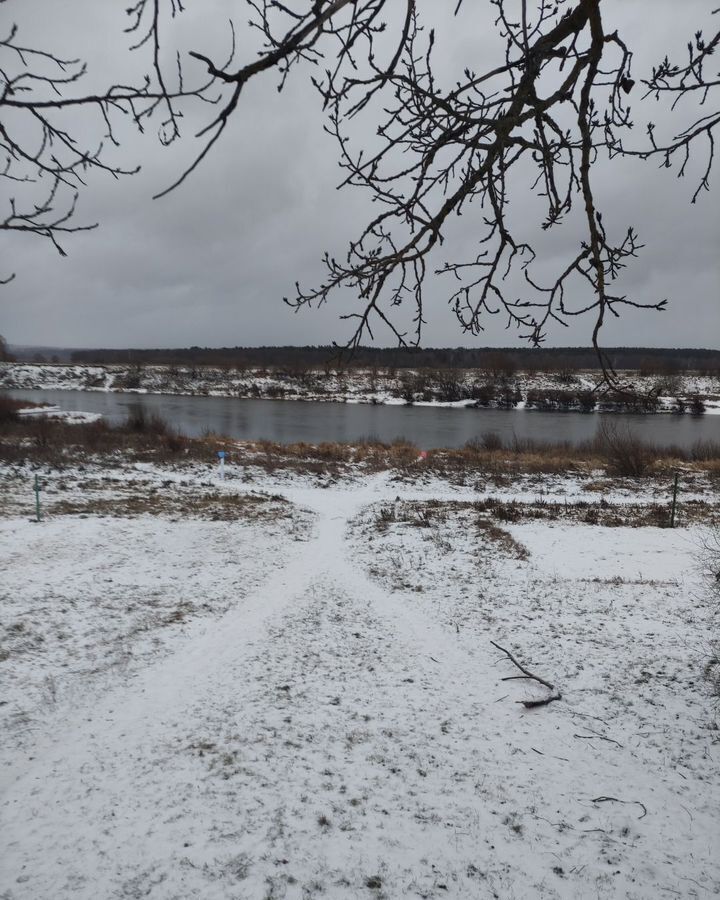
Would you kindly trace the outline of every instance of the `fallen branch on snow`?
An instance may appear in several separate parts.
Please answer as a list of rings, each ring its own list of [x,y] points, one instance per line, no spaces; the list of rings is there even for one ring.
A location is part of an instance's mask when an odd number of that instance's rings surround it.
[[[647,808],[642,802],[633,800],[626,800],[609,796],[600,796],[591,800],[592,803],[613,802],[624,804],[634,804],[640,806],[643,811],[641,815],[637,818],[642,819],[647,815]]]
[[[596,732],[591,729],[587,729],[592,733],[588,735],[578,734],[574,734],[573,736],[578,739],[586,739],[590,740],[599,739],[616,745],[620,748],[624,747],[616,740],[600,734]]]
[[[524,674],[516,676],[508,676],[501,679],[502,681],[526,679],[535,681],[543,685],[551,692],[548,697],[540,699],[519,701],[525,708],[532,708],[545,705],[562,698],[561,693],[557,690],[556,686],[545,679],[531,672],[517,660],[515,656],[506,649],[495,642],[491,640],[491,644],[506,655],[506,657]]]

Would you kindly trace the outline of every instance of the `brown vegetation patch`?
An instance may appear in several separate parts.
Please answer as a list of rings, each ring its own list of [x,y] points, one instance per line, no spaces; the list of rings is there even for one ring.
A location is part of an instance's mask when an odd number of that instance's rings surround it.
[[[20,418],[18,414],[20,409],[39,408],[43,405],[28,401],[16,399],[4,393],[0,393],[0,425],[5,425],[14,422],[18,422]]]
[[[105,497],[101,494],[52,500],[45,506],[51,515],[73,515],[88,514],[126,518],[144,515],[160,515],[169,517],[198,518],[220,521],[253,521],[283,518],[292,516],[290,504],[282,498],[256,494],[234,494],[215,492],[201,493],[199,488],[180,491],[147,486],[144,490],[126,490],[113,486]]]
[[[158,417],[143,418],[132,413],[127,422],[113,427],[102,419],[91,423],[70,424],[60,419],[34,417],[4,424],[0,433],[0,461],[15,463],[30,461],[51,465],[59,468],[83,458],[90,458],[96,455],[107,458],[120,452],[130,459],[164,460],[192,456],[195,442],[175,432]]]
[[[539,520],[544,521],[569,521],[608,527],[670,527],[671,503],[611,503],[602,498],[597,502],[582,501],[548,502],[541,499],[530,502],[511,500],[505,501],[490,497],[476,503],[478,509],[488,513],[499,522],[515,523]],[[687,525],[692,523],[713,524],[720,521],[720,507],[705,500],[691,499],[678,505],[676,516],[678,524]]]
[[[518,541],[506,530],[494,524],[486,518],[481,517],[477,519],[476,526],[483,536],[491,541],[499,547],[506,555],[519,560],[528,560],[530,553],[522,543]]]
[[[384,532],[393,524],[403,526],[434,529],[442,535],[444,526],[453,520],[479,510],[482,505],[472,501],[444,501],[432,499],[419,501],[398,501],[394,503],[381,505],[375,508],[373,525],[377,531]],[[502,528],[485,516],[475,518],[474,525],[481,538],[495,545],[496,549],[511,557],[523,560],[528,558],[528,550],[506,530]]]
[[[171,518],[195,518],[217,521],[271,521],[290,518],[293,514],[293,505],[281,496],[255,492],[238,493],[221,491],[207,484],[136,479],[120,480],[113,478],[84,477],[75,473],[70,479],[59,472],[53,475],[40,477],[42,516],[91,515],[131,518],[144,515],[165,516]],[[24,504],[20,500],[18,491],[7,491],[0,512],[8,515],[22,511],[34,511],[31,486],[27,486]]]
[[[720,443],[702,440],[687,450],[673,446],[665,447],[644,443],[626,429],[619,427],[615,431],[601,432],[594,439],[575,445],[565,442],[547,442],[515,437],[507,443],[496,433],[489,432],[459,448],[429,450],[425,460],[412,464],[407,474],[424,471],[450,480],[462,482],[467,474],[480,471],[492,475],[535,474],[574,474],[588,476],[601,470],[612,476],[652,478],[665,477],[679,467],[689,472],[720,473]]]

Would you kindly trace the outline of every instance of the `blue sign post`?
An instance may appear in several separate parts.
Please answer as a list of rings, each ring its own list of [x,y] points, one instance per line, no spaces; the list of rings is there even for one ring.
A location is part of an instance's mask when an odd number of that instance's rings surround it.
[[[226,453],[224,450],[220,450],[217,455],[218,455],[220,461],[220,465],[219,476],[221,480],[224,480],[225,468],[224,469]]]

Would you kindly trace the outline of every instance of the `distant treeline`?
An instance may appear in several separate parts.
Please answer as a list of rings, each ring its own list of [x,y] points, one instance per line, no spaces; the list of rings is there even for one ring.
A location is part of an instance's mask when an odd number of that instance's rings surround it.
[[[410,368],[482,369],[507,374],[520,370],[557,372],[599,368],[598,356],[589,348],[398,348],[359,347],[351,357],[342,358],[343,365],[351,367],[399,369]],[[330,367],[338,365],[337,349],[331,346],[289,346],[208,348],[194,347],[189,348],[124,350],[112,349],[78,350],[72,352],[71,359],[73,363],[234,367],[239,368],[283,368],[291,370]],[[714,374],[720,373],[720,350],[701,349],[623,348],[609,348],[604,352],[615,369],[637,370],[650,375],[697,371]]]

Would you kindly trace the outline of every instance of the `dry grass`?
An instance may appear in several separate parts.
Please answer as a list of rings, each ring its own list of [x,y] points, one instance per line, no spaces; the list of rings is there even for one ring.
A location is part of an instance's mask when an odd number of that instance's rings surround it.
[[[502,523],[512,523],[532,521],[569,521],[608,527],[669,527],[670,523],[670,498],[664,503],[617,504],[608,502],[602,498],[598,502],[578,501],[555,503],[538,500],[530,502],[506,501],[490,498],[478,502],[477,507]],[[685,525],[694,523],[713,524],[720,521],[720,506],[704,500],[692,499],[679,503],[678,521]]]
[[[479,517],[475,523],[480,533],[487,539],[491,541],[499,547],[505,555],[523,561],[529,559],[529,553],[526,547],[522,543],[518,541],[506,530],[494,524],[485,518]]]
[[[378,507],[374,520],[374,527],[383,533],[392,524],[422,528],[441,528],[453,517],[475,511],[485,512],[486,506],[472,501],[450,501],[430,499],[421,501],[397,501],[391,505]],[[501,552],[511,557],[523,560],[528,558],[528,553],[525,547],[513,538],[509,532],[495,524],[484,514],[475,519],[475,526],[482,538],[496,545]]]
[[[171,488],[160,489],[148,486],[145,490],[127,490],[115,486],[107,489],[107,497],[95,492],[92,496],[55,499],[45,503],[46,512],[52,515],[96,515],[129,518],[145,515],[160,515],[169,517],[198,518],[216,521],[255,521],[284,518],[290,518],[292,514],[290,504],[282,498],[268,495],[254,494],[235,495],[215,492],[201,493],[201,489],[196,486],[190,491]]]
[[[129,480],[84,475],[76,471],[71,478],[56,473],[50,478],[40,477],[41,495],[41,508],[43,517],[96,515],[120,518],[133,518],[146,515],[163,516],[173,519],[192,518],[216,521],[266,522],[293,518],[293,507],[284,497],[258,492],[222,492],[209,485],[194,481],[185,483],[172,480],[158,481],[133,478]],[[31,489],[19,490],[13,480],[20,476],[9,474],[0,480],[0,515],[11,515],[30,511],[33,502]]]
[[[532,501],[506,500],[489,497],[478,501],[401,501],[376,507],[373,524],[376,530],[384,532],[394,525],[428,528],[442,526],[452,517],[469,511],[479,513],[474,524],[483,537],[495,543],[509,555],[519,559],[526,559],[526,551],[502,525],[536,521],[574,522],[610,527],[670,527],[670,499],[664,503],[611,503],[602,498],[596,501],[548,502],[542,499]],[[720,523],[720,503],[696,499],[692,499],[679,503],[677,518],[681,525],[697,523],[711,525]]]
[[[429,528],[439,525],[444,524],[447,519],[448,511],[471,508],[472,504],[468,502],[445,502],[431,499],[426,501],[404,501],[385,506],[379,507],[375,520],[375,527],[382,532],[392,523],[400,523],[422,528]]]
[[[193,442],[169,429],[163,429],[157,421],[145,428],[138,428],[136,424],[128,423],[114,427],[101,420],[92,423],[78,424],[69,424],[60,419],[37,417],[4,424],[0,431],[0,461],[21,463],[29,459],[59,467],[84,456],[105,455],[121,452],[137,459],[147,458],[164,459],[190,454],[193,447]]]
[[[110,460],[116,453],[131,461],[183,463],[215,460],[218,447],[230,452],[233,463],[260,468],[268,472],[288,470],[321,476],[340,476],[358,468],[370,472],[392,469],[402,478],[415,478],[420,471],[455,480],[473,472],[504,474],[586,474],[599,469],[613,474],[640,477],[664,476],[678,465],[720,476],[720,445],[710,441],[700,442],[689,450],[643,444],[635,435],[621,428],[609,429],[584,444],[550,443],[515,438],[507,444],[494,432],[456,449],[430,450],[421,462],[418,447],[403,438],[389,444],[370,438],[352,444],[336,442],[283,444],[267,441],[239,442],[213,433],[194,439],[178,434],[159,418],[133,415],[121,426],[111,426],[103,421],[87,424],[68,424],[62,421],[41,418],[0,422],[0,461],[19,464],[30,460],[60,468],[83,459]]]
[[[18,410],[25,409],[41,406],[39,404],[14,398],[4,393],[0,393],[0,426],[19,421]]]
[[[665,477],[679,466],[689,471],[720,473],[720,444],[712,441],[697,442],[689,451],[673,446],[665,447],[644,443],[628,430],[618,429],[613,441],[608,441],[608,435],[601,432],[593,439],[576,445],[565,442],[542,442],[527,438],[521,439],[516,437],[508,443],[503,442],[499,435],[490,432],[458,449],[431,450],[422,466],[434,474],[451,479],[465,471],[477,470],[492,474],[587,474],[601,469],[612,475],[636,477]]]

